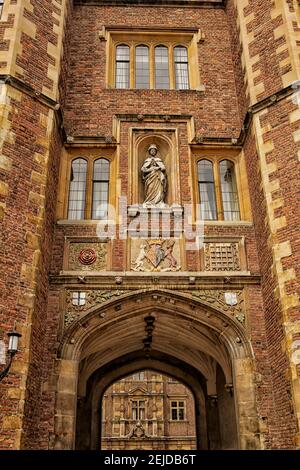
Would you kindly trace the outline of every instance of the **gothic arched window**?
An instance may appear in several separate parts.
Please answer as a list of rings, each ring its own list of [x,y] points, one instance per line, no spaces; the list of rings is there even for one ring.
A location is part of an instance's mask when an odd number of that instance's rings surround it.
[[[182,46],[176,46],[174,49],[174,57],[175,75],[175,79],[176,89],[182,90],[189,89],[189,84],[188,61],[188,52],[186,47]]]
[[[85,211],[86,189],[87,165],[87,161],[82,158],[78,158],[72,161],[70,183],[69,189],[68,212],[68,218],[74,220],[79,220],[85,218]]]
[[[217,210],[215,189],[215,185],[213,165],[211,161],[204,159],[198,162],[198,184],[199,188],[200,208],[200,212],[202,220],[217,220]]]
[[[94,161],[93,176],[92,213],[92,219],[106,219],[108,213],[109,191],[110,162],[104,158],[100,158]]]
[[[198,160],[198,182],[199,190],[200,216],[202,220],[215,220],[236,221],[240,221],[240,213],[238,192],[235,171],[235,165],[232,161],[216,159],[212,161],[205,159]]]
[[[140,89],[146,89],[150,88],[150,79],[149,56],[149,47],[145,45],[140,45],[135,48],[135,88]]]
[[[125,89],[130,87],[130,50],[129,46],[125,45],[118,45],[116,48],[116,78],[115,80],[116,84],[116,88]]]
[[[168,47],[161,45],[155,47],[155,89],[170,89],[169,64],[169,52]]]
[[[224,220],[240,220],[240,213],[238,195],[234,164],[234,163],[228,160],[222,160],[219,165],[220,176],[223,213]]]

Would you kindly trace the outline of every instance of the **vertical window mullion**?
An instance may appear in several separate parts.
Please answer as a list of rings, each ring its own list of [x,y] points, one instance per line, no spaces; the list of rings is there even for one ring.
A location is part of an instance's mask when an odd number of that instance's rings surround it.
[[[217,208],[218,220],[224,220],[223,208],[221,190],[220,176],[219,169],[219,165],[218,161],[214,161],[214,168],[215,186],[216,190]]]
[[[135,88],[135,68],[136,64],[135,57],[135,48],[134,44],[131,43],[130,48],[130,87],[131,89]]]
[[[87,219],[91,219],[92,217],[92,196],[93,176],[93,165],[94,163],[92,158],[89,158],[88,162],[87,173],[87,186],[86,197],[85,214],[85,218]]]
[[[174,47],[170,45],[168,50],[169,56],[169,69],[170,85],[170,89],[175,89],[175,73],[174,54]]]
[[[149,57],[150,75],[150,89],[154,89],[155,87],[155,48],[153,44],[150,45],[149,54],[150,54]]]

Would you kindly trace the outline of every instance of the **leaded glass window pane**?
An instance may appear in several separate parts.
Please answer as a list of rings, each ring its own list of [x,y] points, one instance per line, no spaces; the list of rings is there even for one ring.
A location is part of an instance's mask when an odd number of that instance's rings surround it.
[[[236,221],[240,220],[240,213],[236,180],[234,164],[231,161],[225,160],[220,162],[219,169],[220,167],[221,188],[224,220]]]
[[[156,46],[155,49],[155,85],[156,89],[170,89],[169,72],[169,59],[168,48],[164,46]]]
[[[109,190],[109,178],[110,166],[109,161],[103,158],[99,158],[94,162],[93,183],[93,194],[92,215],[92,219],[106,219],[108,214]]]
[[[132,401],[132,419],[135,420],[144,420],[145,418],[145,401],[143,400],[139,400],[135,401]]]
[[[198,183],[199,187],[200,207],[200,215],[202,220],[217,220],[217,211],[215,189],[215,185],[213,169],[213,165],[210,161],[206,160],[202,160],[198,162]]]
[[[189,84],[188,61],[188,57],[187,48],[183,46],[178,46],[174,48],[174,57],[175,71],[175,75],[176,89],[184,90],[185,89],[189,89]]]
[[[145,376],[144,372],[140,372],[133,374],[132,379],[136,381],[141,381],[145,380]]]
[[[68,210],[68,219],[75,220],[80,220],[85,218],[85,209],[86,187],[87,161],[82,158],[78,158],[72,162],[70,183],[69,193]]]
[[[149,47],[141,45],[136,47],[135,52],[135,87],[139,89],[148,89],[150,86],[149,58]]]
[[[116,49],[116,88],[122,89],[129,88],[130,84],[129,82],[130,78],[130,51],[129,46],[125,45],[119,45]]]
[[[185,416],[185,409],[184,402],[182,401],[172,401],[171,404],[171,419],[174,421],[180,421],[184,420]]]

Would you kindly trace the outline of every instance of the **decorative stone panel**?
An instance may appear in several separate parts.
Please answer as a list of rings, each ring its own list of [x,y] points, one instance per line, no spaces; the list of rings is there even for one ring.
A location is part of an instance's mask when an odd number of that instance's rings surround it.
[[[215,243],[204,243],[204,249],[205,271],[238,271],[241,269],[240,265],[239,246],[239,242]]]
[[[66,270],[85,271],[105,271],[107,268],[107,243],[100,243],[78,242],[70,242],[69,246],[69,250]]]
[[[201,290],[197,291],[191,291],[192,296],[200,300],[201,302],[235,318],[242,324],[245,322],[244,299],[242,290],[232,292],[221,290]]]
[[[181,270],[181,261],[179,240],[157,238],[159,239],[131,239],[131,265],[130,270],[138,272],[173,272]]]
[[[213,308],[233,317],[244,325],[245,319],[243,290],[235,291],[215,290],[197,290],[182,292],[181,293],[189,296],[191,300],[195,299],[200,300],[203,304]],[[84,298],[85,302],[78,302],[78,305],[74,305],[74,296],[75,290],[66,290],[66,296],[64,322],[64,329],[68,328],[72,323],[84,315],[91,308],[130,293],[128,290],[88,290],[84,291],[84,286],[78,293],[80,298]],[[158,302],[160,299],[172,301],[168,294],[162,293],[156,295]]]
[[[85,301],[84,305],[74,305],[73,300],[73,294],[75,291],[68,290],[66,293],[66,308],[64,318],[64,327],[66,328],[72,324],[76,320],[81,317],[84,313],[92,307],[113,299],[122,295],[126,294],[126,291],[118,290],[113,290],[109,291],[99,290],[85,291]],[[84,289],[82,287],[82,292]]]

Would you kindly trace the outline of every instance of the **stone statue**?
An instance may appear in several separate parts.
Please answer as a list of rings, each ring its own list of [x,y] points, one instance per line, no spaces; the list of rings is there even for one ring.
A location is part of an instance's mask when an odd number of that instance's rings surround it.
[[[166,195],[167,189],[167,180],[166,169],[164,164],[162,160],[158,156],[158,149],[156,145],[152,143],[148,150],[149,155],[146,159],[141,169],[142,175],[142,180],[144,184],[144,200],[143,207],[150,207],[162,208],[166,207],[164,200]]]

